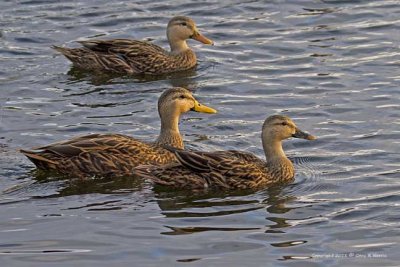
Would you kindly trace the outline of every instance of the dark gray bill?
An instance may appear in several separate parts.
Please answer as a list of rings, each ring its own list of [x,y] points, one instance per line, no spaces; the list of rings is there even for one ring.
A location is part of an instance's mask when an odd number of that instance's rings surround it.
[[[316,138],[316,137],[301,130],[297,128],[296,127],[296,131],[292,136],[292,137],[304,139],[309,140],[315,140]]]

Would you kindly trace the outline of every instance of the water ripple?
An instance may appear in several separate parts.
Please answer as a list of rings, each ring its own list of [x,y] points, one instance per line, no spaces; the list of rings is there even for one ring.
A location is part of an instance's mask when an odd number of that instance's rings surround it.
[[[367,1],[316,1],[302,0],[289,2],[225,1],[195,2],[116,1],[111,5],[106,1],[53,2],[38,0],[2,1],[0,61],[6,62],[0,66],[0,156],[0,204],[3,210],[0,217],[0,252],[3,266],[20,266],[23,261],[38,265],[83,262],[112,265],[122,265],[134,262],[141,266],[172,265],[191,262],[197,266],[263,266],[267,256],[271,266],[286,263],[297,266],[341,265],[364,266],[395,266],[400,259],[397,252],[399,189],[399,94],[398,53],[399,7],[397,0]],[[182,117],[181,130],[188,147],[203,150],[238,149],[252,152],[263,158],[260,136],[262,122],[269,115],[277,113],[292,116],[300,128],[318,136],[316,141],[291,140],[284,143],[285,150],[295,164],[296,176],[293,184],[252,192],[218,193],[199,195],[186,192],[164,192],[143,181],[129,177],[112,180],[83,181],[32,171],[32,165],[16,150],[50,143],[78,135],[96,132],[112,132],[128,134],[144,140],[153,140],[159,131],[157,100],[162,91],[172,86],[182,86],[192,90],[200,101],[216,108],[220,112],[213,117],[190,113]],[[199,30],[214,40],[216,45],[211,48],[189,40],[200,60],[196,70],[157,77],[147,76],[133,77],[84,73],[71,67],[70,63],[51,49],[52,45],[78,46],[74,41],[95,38],[136,38],[167,47],[165,26],[169,18],[177,14],[189,15],[197,21]],[[386,258],[349,258],[349,255],[373,255],[381,253]],[[342,252],[347,258],[328,257]]]

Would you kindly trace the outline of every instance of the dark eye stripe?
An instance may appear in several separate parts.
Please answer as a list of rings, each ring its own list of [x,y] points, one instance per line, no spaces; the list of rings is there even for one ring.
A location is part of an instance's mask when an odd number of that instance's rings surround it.
[[[274,123],[274,125],[287,126],[291,127],[291,128],[295,127],[293,125],[288,123],[289,122],[278,122]]]
[[[184,21],[178,21],[174,24],[177,25],[187,26],[188,24],[188,23]]]
[[[175,25],[185,26],[190,29],[193,30],[194,30],[194,26],[186,22],[177,22]]]

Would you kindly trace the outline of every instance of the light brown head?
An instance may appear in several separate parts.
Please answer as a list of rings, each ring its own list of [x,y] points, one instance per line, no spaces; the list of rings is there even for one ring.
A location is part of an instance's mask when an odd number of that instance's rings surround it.
[[[178,116],[183,113],[190,111],[200,112],[205,113],[216,113],[216,110],[201,104],[195,99],[190,91],[184,88],[176,87],[164,91],[159,98],[158,105],[158,111],[161,118],[165,117],[165,116],[169,117]]]
[[[281,141],[288,138],[292,137],[304,139],[309,140],[315,140],[316,137],[300,130],[290,118],[286,116],[280,115],[274,115],[267,118],[264,123],[262,129],[262,138],[264,142],[264,140],[277,141]]]
[[[185,16],[176,16],[171,19],[168,24],[167,29],[167,35],[171,48],[171,52],[181,52],[187,49],[186,40],[189,39],[193,39],[205,44],[213,45],[213,41],[207,38],[199,32],[194,21],[190,18]]]
[[[159,115],[161,119],[161,125],[160,134],[156,142],[156,143],[164,145],[170,145],[174,147],[181,148],[183,149],[183,143],[182,138],[179,132],[179,119],[181,114],[186,112],[191,111],[206,113],[216,113],[216,110],[201,104],[195,99],[189,90],[182,88],[177,87],[171,89],[165,90],[161,95],[158,102],[158,109]]]

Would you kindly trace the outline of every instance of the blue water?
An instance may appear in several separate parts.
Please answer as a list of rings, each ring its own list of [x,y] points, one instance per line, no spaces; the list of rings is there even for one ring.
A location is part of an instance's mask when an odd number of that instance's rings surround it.
[[[195,1],[84,1],[4,1],[0,2],[0,248],[0,266],[353,266],[398,266],[399,254],[400,183],[399,179],[400,67],[400,4],[394,0],[364,1],[318,0],[282,1],[209,1],[202,3]],[[295,163],[296,179],[292,185],[243,194],[238,193],[198,195],[157,191],[150,184],[128,179],[79,181],[39,176],[32,165],[17,149],[37,146],[92,132],[117,132],[152,141],[158,134],[159,124],[156,103],[161,91],[172,86],[183,86],[194,91],[196,98],[219,111],[215,116],[188,112],[180,125],[187,147],[204,150],[235,149],[250,151],[261,157],[263,153],[259,136],[262,122],[267,116],[279,113],[292,117],[301,128],[319,137],[317,141],[291,140],[285,142],[285,150]],[[161,77],[112,77],[91,75],[74,70],[66,59],[51,49],[51,45],[79,46],[73,41],[91,38],[126,38],[145,39],[167,48],[165,26],[173,15],[188,15],[196,21],[201,32],[217,43],[213,47],[190,41],[190,45],[197,53],[200,63],[195,71]]]

